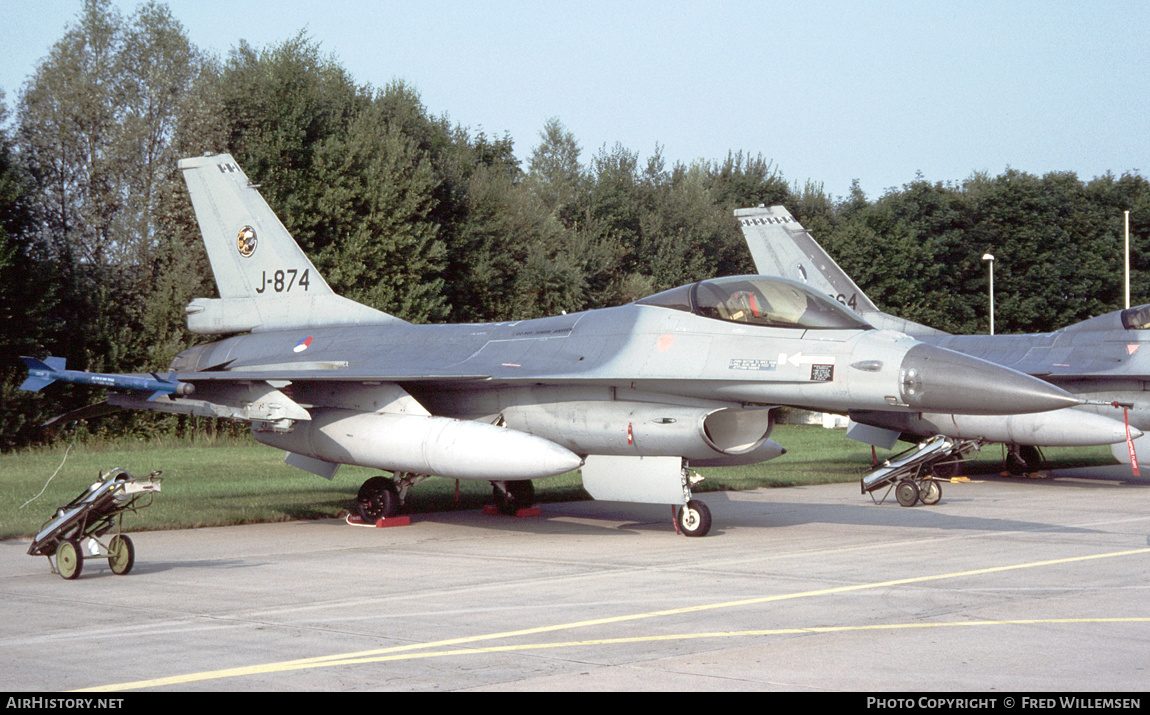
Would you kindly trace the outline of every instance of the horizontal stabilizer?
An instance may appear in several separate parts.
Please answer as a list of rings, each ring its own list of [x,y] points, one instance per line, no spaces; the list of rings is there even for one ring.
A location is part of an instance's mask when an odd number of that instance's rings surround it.
[[[259,300],[252,298],[218,299],[196,298],[185,308],[188,328],[191,332],[208,335],[338,326],[378,325],[403,322],[398,318],[332,293],[318,295],[298,296],[285,296],[275,300]]]

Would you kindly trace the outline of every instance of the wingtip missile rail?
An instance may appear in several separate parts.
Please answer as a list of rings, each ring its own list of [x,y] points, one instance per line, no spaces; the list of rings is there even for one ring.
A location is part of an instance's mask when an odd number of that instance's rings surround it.
[[[141,375],[106,374],[65,369],[65,358],[47,357],[43,360],[21,356],[29,372],[29,377],[20,385],[21,390],[37,391],[57,381],[97,386],[113,389],[152,392],[151,400],[167,395],[188,395],[194,393],[194,385],[151,373],[150,377]]]

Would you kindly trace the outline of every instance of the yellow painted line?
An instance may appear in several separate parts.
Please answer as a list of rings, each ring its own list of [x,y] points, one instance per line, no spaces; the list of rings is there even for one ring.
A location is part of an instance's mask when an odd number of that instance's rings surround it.
[[[377,663],[381,662],[461,655],[467,655],[574,647],[717,638],[836,633],[862,631],[901,630],[955,627],[979,627],[1013,625],[1089,624],[1150,623],[1149,617],[1128,617],[992,620],[931,623],[913,623],[855,626],[798,627],[776,629],[675,634],[596,639],[574,641],[496,646],[483,646],[450,650],[384,655],[336,660],[310,665],[300,665],[294,669]]]
[[[899,626],[880,626],[805,628],[711,634],[636,637],[632,639],[614,639],[570,642],[565,644],[534,644],[461,649],[423,653],[410,653],[419,650],[439,648],[616,623],[774,602],[974,576],[1150,553],[1150,547],[1132,550],[1048,560],[1019,564],[837,587],[610,617],[400,646],[210,671],[87,688],[75,692],[106,692],[176,685],[208,680],[291,671],[310,668],[460,654],[559,647],[563,646],[652,641],[705,637],[825,632],[877,629],[1004,624],[1143,621],[1149,619],[1070,619],[963,622],[948,624],[906,624]]]

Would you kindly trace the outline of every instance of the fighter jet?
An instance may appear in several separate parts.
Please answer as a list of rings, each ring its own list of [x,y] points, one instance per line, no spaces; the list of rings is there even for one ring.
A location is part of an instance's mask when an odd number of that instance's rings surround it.
[[[775,405],[908,416],[928,411],[987,416],[1037,412],[1075,405],[1079,400],[1058,387],[998,365],[874,327],[840,304],[801,283],[777,277],[739,276],[699,281],[621,306],[538,319],[484,324],[413,324],[335,294],[231,156],[224,154],[179,161],[221,297],[194,299],[185,309],[191,332],[232,336],[182,351],[163,375],[95,375],[66,369],[58,358],[31,364],[26,389],[39,389],[55,380],[86,382],[122,389],[107,399],[115,407],[224,418],[249,423],[255,440],[285,450],[287,463],[330,479],[344,463],[393,473],[366,480],[357,497],[359,512],[369,521],[393,515],[412,486],[429,476],[490,481],[500,510],[513,512],[534,502],[532,481],[581,468],[584,488],[596,499],[677,505],[676,527],[687,536],[706,535],[712,521],[706,505],[692,496],[699,467],[759,463],[785,452],[770,436]]]
[[[1150,339],[1150,304],[1108,313],[1050,333],[1023,335],[952,335],[880,311],[783,206],[737,209],[735,213],[759,273],[791,277],[833,298],[875,326],[906,333],[929,345],[951,349],[1035,376],[1083,398],[1085,404],[1061,410],[1004,416],[961,415],[931,410],[918,414],[849,410],[848,437],[889,449],[900,435],[926,436],[940,434],[955,438],[1007,444],[1020,466],[1035,466],[1040,459],[1037,447],[1111,445],[1115,457],[1128,462],[1131,458],[1128,440],[1150,452],[1141,430],[1150,430],[1150,398],[1144,390],[1144,381],[1150,379],[1150,351],[1140,350]]]

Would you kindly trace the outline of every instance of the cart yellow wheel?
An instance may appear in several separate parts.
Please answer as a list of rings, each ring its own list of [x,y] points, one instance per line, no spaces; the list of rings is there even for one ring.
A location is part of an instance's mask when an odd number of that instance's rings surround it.
[[[59,543],[56,552],[56,562],[57,570],[64,579],[71,580],[78,578],[82,571],[83,565],[83,555],[77,540],[69,539]]]
[[[134,564],[134,544],[127,535],[115,535],[109,543],[109,564],[114,574],[119,575],[126,575],[132,568]]]
[[[906,507],[913,507],[919,500],[920,495],[918,486],[915,482],[909,479],[904,479],[899,481],[895,488],[895,493],[896,499],[901,506]]]
[[[924,505],[931,506],[936,504],[940,501],[942,492],[940,484],[934,480],[927,480],[920,486],[919,493],[919,498]]]

